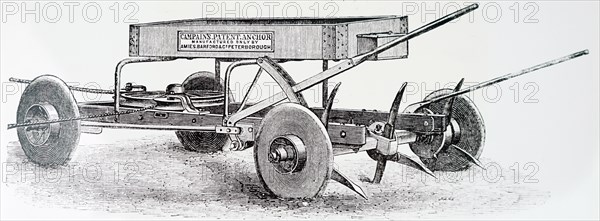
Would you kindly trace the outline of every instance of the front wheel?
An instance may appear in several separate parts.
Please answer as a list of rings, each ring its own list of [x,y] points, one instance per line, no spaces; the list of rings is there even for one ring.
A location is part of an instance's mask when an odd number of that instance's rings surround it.
[[[332,172],[333,166],[333,156],[332,145],[326,129],[319,119],[307,108],[295,103],[283,103],[270,110],[263,119],[258,134],[254,152],[254,157],[257,173],[261,182],[267,191],[276,196],[284,198],[311,198],[319,196],[324,190]]]
[[[29,160],[37,164],[44,166],[64,165],[69,161],[74,150],[78,145],[80,134],[80,121],[67,121],[64,122],[24,127],[17,128],[17,133],[22,149]],[[34,79],[26,88],[21,97],[17,112],[17,123],[25,123],[79,117],[79,110],[74,97],[67,85],[57,77],[49,75],[44,75]]]

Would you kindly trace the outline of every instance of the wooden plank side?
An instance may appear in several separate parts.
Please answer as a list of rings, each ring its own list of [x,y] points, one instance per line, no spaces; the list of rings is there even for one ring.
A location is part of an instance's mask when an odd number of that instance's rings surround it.
[[[139,56],[162,56],[185,57],[218,58],[240,58],[251,59],[266,56],[276,59],[323,59],[322,42],[322,26],[318,25],[311,26],[307,25],[300,26],[270,25],[263,26],[141,26],[139,32]],[[227,32],[234,33],[273,32],[273,52],[241,51],[178,51],[178,32],[208,33],[213,32],[223,33]]]

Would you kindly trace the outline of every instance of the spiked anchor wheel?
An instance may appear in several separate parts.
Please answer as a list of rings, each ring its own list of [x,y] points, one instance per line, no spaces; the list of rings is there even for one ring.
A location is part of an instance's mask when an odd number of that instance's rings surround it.
[[[472,100],[463,94],[455,97],[448,111],[448,99],[433,103],[416,110],[416,112],[441,114],[446,110],[451,117],[445,134],[431,135],[423,135],[419,136],[416,142],[410,144],[410,148],[417,154],[428,168],[434,171],[457,171],[464,170],[470,167],[471,163],[482,166],[478,159],[483,149],[485,137],[485,130],[483,118]],[[430,94],[423,100],[430,100],[440,96],[452,93],[453,89],[441,89]]]
[[[226,145],[228,139],[227,135],[215,133],[207,132],[176,131],[176,134],[180,142],[181,142],[185,149],[193,151],[212,151],[221,150],[224,145]],[[185,79],[182,84],[185,91],[191,92],[195,90],[212,90],[223,91],[223,82],[215,79],[215,74],[207,71],[201,71],[192,74]],[[231,92],[226,96],[230,96],[230,100],[233,101]]]
[[[380,183],[381,181],[388,161],[396,162],[419,170],[431,176],[436,177],[423,163],[418,160],[416,156],[413,157],[399,152],[389,155],[384,155],[376,149],[367,150],[367,154],[374,160],[378,162],[377,163],[375,174],[372,180],[373,183]],[[388,139],[395,139],[395,127],[400,104],[407,85],[407,83],[403,83],[394,100],[390,109],[387,122],[376,122],[369,127],[369,129],[372,133],[380,135]]]
[[[64,82],[55,76],[44,75],[34,79],[26,88],[21,97],[17,112],[17,122],[22,123],[79,117],[79,110],[74,97],[70,90]],[[51,166],[62,165],[66,163],[70,160],[72,153],[78,144],[80,133],[80,121],[68,121],[65,122],[17,128],[17,134],[22,148],[28,159],[37,164],[44,166]]]
[[[331,142],[326,129],[317,116],[307,108],[295,103],[283,103],[270,110],[263,119],[258,134],[254,152],[255,163],[258,176],[265,188],[274,195],[284,198],[310,198],[318,196],[323,192],[329,179],[332,175],[333,163],[333,154]]]

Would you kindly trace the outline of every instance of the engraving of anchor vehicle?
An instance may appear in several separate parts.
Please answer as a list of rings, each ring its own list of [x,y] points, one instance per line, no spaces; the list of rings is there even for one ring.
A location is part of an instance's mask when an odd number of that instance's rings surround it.
[[[345,17],[335,18],[196,19],[134,24],[129,27],[129,57],[116,64],[113,90],[95,89],[69,86],[56,76],[43,75],[31,80],[11,78],[11,81],[28,84],[20,99],[15,123],[7,126],[16,129],[23,151],[30,161],[43,166],[63,165],[69,161],[82,133],[101,133],[103,128],[118,128],[173,131],[186,149],[197,150],[219,147],[239,152],[252,147],[258,177],[266,190],[275,196],[283,198],[310,198],[320,196],[329,180],[335,180],[366,198],[360,185],[333,167],[334,158],[365,151],[377,164],[372,182],[380,183],[388,161],[400,163],[432,175],[434,171],[460,171],[481,163],[478,159],[482,153],[485,137],[484,121],[477,107],[466,93],[588,54],[587,50],[581,51],[464,88],[462,79],[453,87],[435,91],[423,99],[400,110],[401,101],[407,84],[401,84],[389,111],[370,111],[363,109],[335,109],[333,105],[339,83],[329,93],[328,80],[365,62],[408,58],[408,40],[433,30],[477,9],[478,4],[472,4],[411,31],[406,16]],[[167,62],[180,59],[210,59],[215,61],[214,71],[200,71],[192,74],[181,82],[167,85],[166,90],[150,91],[143,85],[121,82],[123,66],[136,63]],[[300,62],[305,60],[318,60],[323,62],[323,71],[297,83],[280,64],[286,62]],[[242,66],[258,67],[251,85],[240,101],[234,101],[231,91],[231,77]],[[249,92],[256,86],[260,76],[268,76],[278,84],[282,91],[256,103],[249,102]],[[322,106],[310,108],[300,92],[319,85],[324,90]],[[112,95],[112,99],[105,101],[77,102],[71,91]],[[398,145],[408,144],[412,154],[398,152]]]

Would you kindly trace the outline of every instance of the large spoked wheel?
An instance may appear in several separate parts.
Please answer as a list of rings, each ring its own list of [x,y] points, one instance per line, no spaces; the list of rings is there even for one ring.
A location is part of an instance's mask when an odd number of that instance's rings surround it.
[[[221,150],[228,140],[227,135],[210,132],[198,132],[180,131],[176,131],[176,134],[179,140],[185,149],[193,151],[216,151]],[[215,74],[207,71],[201,71],[192,74],[185,79],[182,84],[185,91],[202,90],[208,90],[223,91],[223,80],[215,80]],[[233,101],[233,97],[230,91],[227,95],[230,99],[230,101]]]
[[[411,149],[419,156],[424,164],[432,171],[459,171],[467,169],[471,166],[470,162],[466,156],[457,148],[461,148],[472,156],[478,159],[482,153],[485,139],[485,130],[483,118],[472,100],[466,96],[460,95],[455,98],[452,110],[452,119],[445,134],[419,136],[416,142],[410,144]],[[431,103],[428,107],[417,110],[416,112],[441,114],[446,102]],[[442,89],[433,92],[424,99],[428,100],[454,92],[450,89]]]
[[[307,108],[295,103],[285,103],[276,106],[268,112],[262,121],[254,151],[255,164],[258,176],[266,190],[276,196],[284,198],[310,198],[318,196],[323,192],[331,175],[333,166],[333,154],[331,142],[326,129],[319,119]]]
[[[80,134],[80,121],[67,121],[67,122],[21,127],[17,128],[17,133],[22,149],[30,161],[43,166],[49,166],[64,165],[69,161],[74,150],[78,145]],[[67,118],[74,118],[79,117],[79,110],[74,97],[70,90],[64,82],[55,76],[46,75],[35,78],[26,88],[21,97],[17,112],[17,123],[37,122]]]

